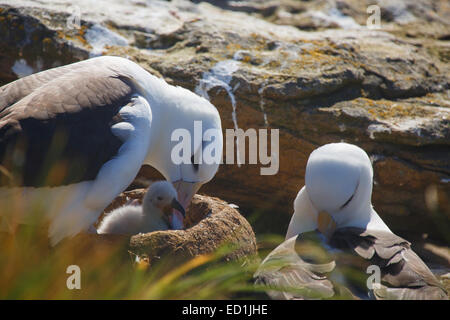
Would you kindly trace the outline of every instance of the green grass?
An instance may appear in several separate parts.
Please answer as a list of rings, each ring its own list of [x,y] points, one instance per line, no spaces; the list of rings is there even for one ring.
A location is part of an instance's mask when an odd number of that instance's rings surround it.
[[[225,246],[211,255],[203,255],[175,266],[169,259],[162,258],[158,264],[151,266],[145,263],[136,263],[128,251],[127,241],[108,243],[86,241],[79,237],[64,241],[51,249],[44,231],[37,228],[26,227],[18,230],[14,235],[0,234],[0,299],[198,299],[261,298],[261,290],[254,286],[252,278],[259,260],[224,261],[224,257],[232,249]],[[65,272],[69,265],[78,265],[81,270],[81,290],[69,290],[65,284],[70,275]]]
[[[78,236],[63,241],[55,247],[50,247],[45,227],[21,227],[13,234],[0,233],[0,299],[212,299],[256,299],[267,298],[263,287],[254,286],[253,275],[258,267],[261,259],[243,259],[239,261],[226,261],[226,257],[233,249],[225,244],[221,249],[209,255],[203,255],[181,263],[164,257],[156,264],[150,265],[144,262],[136,263],[135,256],[129,252],[127,239],[114,241],[98,241],[93,237]],[[262,259],[275,247],[283,241],[283,237],[275,234],[258,235],[259,254]],[[65,272],[69,265],[78,265],[81,270],[81,290],[69,290],[65,284],[70,275]],[[360,277],[350,270],[346,277]],[[365,281],[365,278],[356,280]]]

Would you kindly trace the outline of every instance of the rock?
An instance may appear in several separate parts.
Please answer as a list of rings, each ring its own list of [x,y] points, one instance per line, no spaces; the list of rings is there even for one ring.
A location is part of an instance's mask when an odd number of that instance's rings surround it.
[[[256,259],[256,240],[251,226],[243,216],[226,202],[216,198],[200,195],[195,195],[186,213],[186,230],[177,230],[159,231],[131,236],[129,251],[134,255],[146,260],[152,265],[157,263],[163,257],[170,257],[179,262],[202,255],[211,254],[226,246],[230,248],[223,258],[227,260]],[[146,189],[136,189],[119,195],[104,212],[108,212],[124,204],[128,201],[134,199],[141,201]]]
[[[371,30],[365,27],[369,2],[352,0],[328,1],[269,1],[208,1],[217,6],[202,2],[172,1],[134,2],[126,5],[119,1],[98,0],[95,6],[85,0],[77,2],[81,11],[79,28],[69,27],[67,22],[73,18],[73,7],[70,1],[48,1],[41,3],[25,0],[17,0],[13,6],[0,0],[0,31],[7,36],[0,39],[0,45],[9,49],[1,53],[0,83],[6,83],[24,74],[100,54],[118,55],[128,57],[169,82],[208,96],[220,112],[224,128],[258,128],[280,129],[279,156],[279,173],[273,176],[260,176],[260,165],[222,165],[214,180],[203,187],[202,191],[237,204],[245,214],[259,213],[253,226],[257,232],[285,232],[289,220],[295,195],[304,183],[304,170],[309,153],[321,144],[343,140],[363,147],[374,160],[375,182],[373,200],[375,208],[397,234],[408,237],[408,233],[428,232],[434,238],[444,240],[446,236],[434,219],[436,212],[447,224],[450,213],[448,198],[450,188],[449,79],[448,6],[446,1],[421,0],[413,3],[398,0],[394,6],[388,1],[380,1],[382,30]],[[437,204],[433,210],[427,207],[426,194],[431,187],[435,191]],[[141,172],[145,178],[155,178],[154,172],[145,167]]]

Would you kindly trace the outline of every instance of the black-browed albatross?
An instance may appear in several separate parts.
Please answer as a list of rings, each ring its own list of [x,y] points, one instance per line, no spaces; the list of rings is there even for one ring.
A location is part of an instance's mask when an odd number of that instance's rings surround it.
[[[288,228],[285,241],[271,252],[264,260],[255,274],[256,283],[269,287],[268,294],[275,299],[304,299],[333,298],[334,296],[385,299],[449,299],[439,282],[425,264],[412,250],[409,242],[394,234],[386,225],[373,208],[371,203],[373,171],[369,157],[362,149],[354,145],[343,143],[334,143],[322,146],[312,152],[307,163],[304,187],[300,190],[294,202],[294,213]],[[353,285],[351,277],[340,270],[345,270],[350,266],[362,268],[356,276],[364,275],[362,286],[359,282],[359,288]],[[380,272],[380,281],[373,283],[370,289],[365,281],[377,267]],[[304,244],[315,237],[317,245],[308,247]],[[319,254],[321,250],[327,252],[325,256]],[[365,273],[370,265],[372,265],[369,274]]]
[[[0,214],[3,226],[10,227],[13,223],[26,223],[33,219],[34,208],[40,206],[50,221],[49,234],[52,244],[90,228],[107,205],[130,184],[143,164],[151,165],[176,187],[179,200],[186,209],[192,197],[202,185],[213,178],[218,168],[218,163],[186,164],[175,164],[171,159],[171,149],[176,142],[171,142],[171,134],[176,129],[185,128],[193,135],[195,121],[201,121],[203,132],[209,129],[216,129],[218,133],[216,140],[220,159],[222,150],[221,120],[218,111],[210,102],[186,89],[169,85],[163,80],[152,75],[137,64],[125,58],[105,56],[83,61],[37,73],[15,81],[0,88],[0,173]],[[181,214],[174,211],[174,226],[178,228],[182,225]],[[205,148],[205,141],[198,148]]]

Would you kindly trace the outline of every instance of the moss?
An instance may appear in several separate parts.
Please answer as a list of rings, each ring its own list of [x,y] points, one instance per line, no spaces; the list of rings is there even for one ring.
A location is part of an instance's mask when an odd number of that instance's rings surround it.
[[[46,37],[41,41],[45,44],[49,44],[52,43],[52,39],[48,37]]]
[[[365,108],[374,118],[380,119],[405,118],[426,117],[434,114],[433,111],[422,107],[405,102],[400,102],[381,99],[382,100],[374,100],[366,98],[358,98],[350,102],[356,106]]]
[[[281,67],[281,63],[277,60],[273,60],[271,61],[265,65],[265,67],[270,68],[277,68]]]
[[[230,51],[236,51],[242,49],[242,46],[239,44],[233,43],[229,43],[226,47],[227,50]]]

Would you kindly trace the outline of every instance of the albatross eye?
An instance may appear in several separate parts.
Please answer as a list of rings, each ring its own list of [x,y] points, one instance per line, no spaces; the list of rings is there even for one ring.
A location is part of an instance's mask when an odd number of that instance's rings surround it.
[[[194,155],[192,155],[191,158],[191,164],[193,165],[194,171],[195,171],[197,172],[199,168],[199,164],[195,164],[194,161]]]

